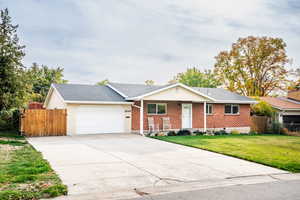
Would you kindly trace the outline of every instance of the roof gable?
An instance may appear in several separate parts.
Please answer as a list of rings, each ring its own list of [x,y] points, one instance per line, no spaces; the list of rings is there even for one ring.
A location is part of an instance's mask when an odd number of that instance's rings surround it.
[[[191,101],[198,102],[209,101],[212,99],[208,99],[208,98],[201,95],[179,85],[176,85],[176,86],[165,89],[148,95],[146,95],[142,98],[145,100],[153,100],[172,101]]]

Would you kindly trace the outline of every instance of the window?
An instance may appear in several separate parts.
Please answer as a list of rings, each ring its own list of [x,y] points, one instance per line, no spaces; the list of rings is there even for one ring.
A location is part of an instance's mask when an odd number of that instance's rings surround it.
[[[206,104],[206,114],[212,114],[213,112],[213,105],[211,104]]]
[[[225,114],[239,114],[239,105],[235,104],[226,104],[225,107]]]
[[[165,114],[167,113],[166,109],[167,111],[167,104],[159,103],[161,104],[147,104],[147,113],[150,114]]]

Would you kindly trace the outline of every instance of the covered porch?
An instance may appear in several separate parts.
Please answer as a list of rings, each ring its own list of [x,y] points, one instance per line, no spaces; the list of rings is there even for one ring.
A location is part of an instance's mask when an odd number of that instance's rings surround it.
[[[132,107],[132,130],[141,134],[152,131],[163,131],[185,129],[199,129],[206,131],[207,126],[206,119],[206,110],[207,102],[211,102],[212,99],[198,92],[186,87],[182,85],[176,85],[176,87],[165,88],[161,91],[156,91],[152,95],[151,93],[134,99],[133,98],[134,104]]]
[[[189,129],[189,130],[196,129],[200,129],[206,132],[206,102],[199,102],[177,101],[151,101],[143,100],[138,103],[143,114],[139,114],[139,119],[140,125],[133,125],[133,128],[139,128],[139,132],[142,134],[145,132],[170,131],[170,130]]]

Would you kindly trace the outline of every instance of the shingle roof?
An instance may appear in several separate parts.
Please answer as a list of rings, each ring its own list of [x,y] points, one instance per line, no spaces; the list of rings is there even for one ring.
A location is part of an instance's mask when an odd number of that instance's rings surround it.
[[[128,98],[133,97],[134,97],[148,93],[165,87],[168,85],[154,85],[136,84],[131,84],[115,83],[111,83],[110,81],[109,85],[116,89],[128,97]]]
[[[107,86],[92,85],[72,84],[54,84],[54,86],[58,91],[64,99],[66,101],[120,101],[124,102],[126,101],[123,97],[113,90]]]
[[[54,86],[59,92],[65,101],[117,101],[126,102],[125,98],[112,89],[108,86],[91,85],[73,84],[54,84]],[[129,98],[138,96],[160,89],[170,85],[154,85],[134,84],[112,83],[108,84]],[[224,101],[228,102],[233,101],[254,101],[254,100],[244,96],[239,95],[221,88],[203,88],[193,87],[193,89],[198,91],[203,94],[216,100],[217,101]]]
[[[245,96],[242,96],[224,89],[222,88],[204,88],[194,87],[192,88],[204,94],[217,100],[218,101],[254,101],[254,100]]]
[[[300,103],[286,98],[280,97],[260,97],[260,99],[268,103],[272,106],[276,108],[278,108],[282,110],[295,109],[299,109],[300,111]]]
[[[110,85],[125,95],[129,98],[134,97],[154,91],[169,86],[167,85],[151,85],[153,86],[142,84],[133,84],[113,83],[109,83]],[[221,88],[205,88],[193,87],[193,89],[194,89],[205,95],[217,100],[218,101],[254,101],[253,99],[243,96],[237,94],[226,90]]]

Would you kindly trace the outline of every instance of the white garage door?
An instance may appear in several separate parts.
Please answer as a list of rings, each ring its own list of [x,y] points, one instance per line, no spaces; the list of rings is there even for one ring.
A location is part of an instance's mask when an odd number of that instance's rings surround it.
[[[95,105],[93,106],[89,105],[79,106],[77,113],[77,134],[85,134],[108,133],[119,133],[124,132],[124,109],[122,106],[118,105]]]

